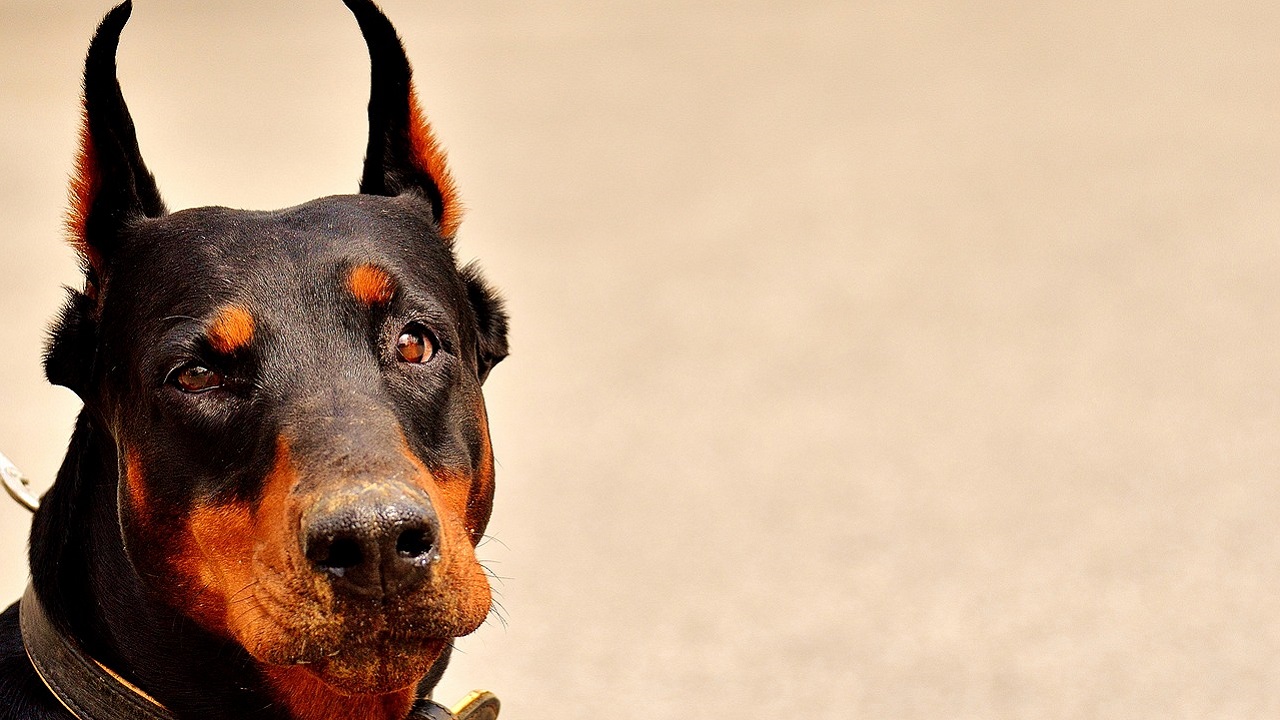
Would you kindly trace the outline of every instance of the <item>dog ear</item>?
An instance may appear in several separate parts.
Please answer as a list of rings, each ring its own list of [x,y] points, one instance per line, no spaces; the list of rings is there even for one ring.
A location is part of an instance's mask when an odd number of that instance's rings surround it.
[[[96,301],[85,293],[68,289],[68,296],[58,317],[48,336],[43,357],[43,364],[46,377],[52,384],[67,387],[85,399],[97,346],[95,316]]]
[[[131,13],[131,2],[127,0],[105,15],[92,40],[85,61],[83,96],[83,116],[79,150],[69,192],[70,205],[66,222],[70,241],[84,262],[86,279],[84,292],[72,290],[47,341],[44,362],[46,377],[54,384],[66,386],[84,397],[96,347],[96,320],[100,284],[106,275],[111,255],[120,243],[125,228],[141,219],[159,217],[167,212],[154,179],[146,167],[138,147],[134,125],[118,84],[115,58],[121,32]]]
[[[343,0],[356,17],[369,50],[371,61],[371,91],[368,111],[370,133],[360,189],[363,194],[393,196],[408,193],[420,194],[429,203],[440,234],[447,242],[453,240],[460,222],[462,210],[455,186],[446,164],[446,157],[420,107],[412,83],[412,72],[401,41],[392,24],[372,0]]]
[[[477,366],[479,378],[482,384],[492,368],[508,355],[508,318],[503,306],[503,301],[481,276],[478,266],[474,263],[470,263],[460,270],[467,290],[467,295],[475,315],[477,328]]]
[[[94,36],[85,60],[83,111],[81,142],[70,190],[70,205],[67,222],[71,242],[86,262],[91,288],[104,273],[109,257],[119,242],[124,227],[140,219],[159,217],[167,212],[153,177],[147,169],[139,151],[134,125],[120,89],[116,72],[116,55],[120,34],[131,13],[131,0],[126,0],[105,16]]]

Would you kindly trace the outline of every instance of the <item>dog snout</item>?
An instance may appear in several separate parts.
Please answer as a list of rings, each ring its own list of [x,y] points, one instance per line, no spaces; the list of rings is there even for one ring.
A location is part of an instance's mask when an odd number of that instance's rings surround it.
[[[326,497],[304,515],[302,531],[305,555],[314,571],[326,575],[338,592],[361,596],[388,596],[417,587],[428,577],[432,565],[439,557],[439,521],[426,494],[410,488],[378,488],[377,490]]]

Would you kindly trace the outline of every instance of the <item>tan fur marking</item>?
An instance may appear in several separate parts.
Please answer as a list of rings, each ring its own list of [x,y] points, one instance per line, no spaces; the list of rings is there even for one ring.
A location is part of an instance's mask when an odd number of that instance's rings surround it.
[[[293,539],[284,525],[288,514],[285,510],[289,495],[297,480],[287,442],[281,437],[277,442],[275,465],[264,481],[263,495],[256,512],[243,502],[197,507],[189,514],[187,530],[188,544],[183,553],[184,569],[195,596],[189,606],[194,617],[209,630],[239,640],[248,650],[268,639],[264,635],[275,628],[265,609],[255,598],[255,593],[246,591],[264,579],[257,576],[257,560],[276,560],[273,565],[280,565]]]
[[[433,179],[441,194],[443,209],[442,216],[436,219],[439,224],[442,237],[451,241],[455,236],[462,219],[462,207],[455,182],[448,168],[446,154],[440,145],[426,116],[422,110],[415,90],[410,91],[410,137],[414,159],[420,168]]]
[[[126,486],[131,505],[136,514],[143,517],[147,516],[147,496],[141,464],[136,452],[126,449],[125,456],[126,471],[125,476]]]
[[[467,508],[467,526],[473,545],[478,544],[488,523],[492,508],[493,497],[495,489],[495,474],[494,459],[486,409],[483,399],[477,401],[477,413],[481,420],[479,426],[481,434],[481,453],[470,491]]]
[[[227,305],[220,310],[208,329],[208,339],[214,350],[222,353],[229,354],[247,347],[253,339],[255,331],[255,322],[253,316],[245,309],[237,305]]]
[[[390,276],[382,269],[372,265],[360,265],[352,269],[348,277],[348,289],[355,298],[361,303],[368,306],[380,305],[389,302],[394,294],[395,285]]]
[[[415,686],[394,692],[378,695],[341,695],[302,667],[264,666],[265,676],[274,696],[288,710],[290,718],[297,720],[399,720],[407,715],[415,699]]]
[[[404,457],[417,468],[416,484],[426,492],[435,510],[440,523],[439,551],[442,557],[439,572],[449,577],[448,582],[452,604],[451,613],[465,625],[471,625],[470,632],[480,625],[491,609],[492,597],[488,580],[474,553],[474,547],[480,536],[470,528],[472,514],[478,510],[472,505],[474,483],[470,473],[444,470],[430,471],[412,450],[406,441],[402,450]]]
[[[97,155],[90,131],[87,108],[83,108],[80,132],[80,142],[75,161],[74,172],[71,178],[68,191],[69,205],[65,220],[70,243],[80,256],[86,260],[95,270],[101,272],[101,258],[88,242],[86,232],[86,225],[92,205],[101,187],[101,179],[98,168]]]
[[[209,631],[228,637],[235,637],[227,624],[230,597],[240,589],[253,583],[249,573],[253,548],[251,511],[245,504],[233,504],[195,508],[189,517],[187,531],[188,543],[179,560],[186,577],[186,592],[191,596],[186,605],[188,613]],[[252,616],[251,623],[259,619],[259,609],[251,605],[246,611]]]

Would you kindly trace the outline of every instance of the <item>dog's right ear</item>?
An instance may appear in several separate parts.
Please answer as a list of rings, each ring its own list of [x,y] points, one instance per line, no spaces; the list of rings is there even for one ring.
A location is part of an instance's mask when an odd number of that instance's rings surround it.
[[[102,276],[125,227],[139,220],[163,216],[166,209],[155,182],[141,156],[132,119],[121,92],[116,73],[116,55],[120,34],[131,13],[131,0],[127,0],[107,14],[97,29],[86,57],[84,76],[84,110],[80,149],[70,190],[70,206],[67,223],[72,244],[82,255],[91,273]]]
[[[67,299],[47,339],[43,360],[46,378],[53,384],[67,387],[85,400],[97,347],[96,318],[97,300],[84,292],[69,289]]]
[[[167,211],[152,175],[148,171],[139,151],[134,125],[117,81],[116,54],[121,32],[132,11],[131,0],[127,0],[105,15],[92,40],[85,60],[83,110],[80,146],[70,187],[70,204],[66,223],[70,241],[82,259],[86,276],[84,292],[73,292],[52,332],[45,356],[46,375],[52,383],[69,387],[82,395],[95,342],[94,322],[102,284],[109,271],[110,260],[129,226],[145,219],[163,216]]]

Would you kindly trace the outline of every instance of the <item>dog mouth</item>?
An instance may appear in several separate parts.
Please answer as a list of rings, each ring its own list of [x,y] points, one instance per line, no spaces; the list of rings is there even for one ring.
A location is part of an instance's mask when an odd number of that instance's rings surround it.
[[[284,577],[267,572],[228,610],[229,629],[237,642],[258,662],[271,667],[303,669],[343,695],[394,692],[419,682],[455,638],[472,633],[488,615],[490,600],[488,584],[464,583],[464,587],[439,587],[420,592],[380,598],[353,598],[332,593],[327,586],[315,583],[312,577]]]
[[[385,610],[377,607],[359,608],[344,607],[325,612],[304,601],[283,604],[268,598],[255,598],[261,613],[257,622],[244,627],[236,639],[257,662],[271,667],[302,669],[344,694],[382,693],[395,691],[417,683],[453,640],[444,628],[425,631],[418,628],[423,616],[412,617],[403,611]]]

